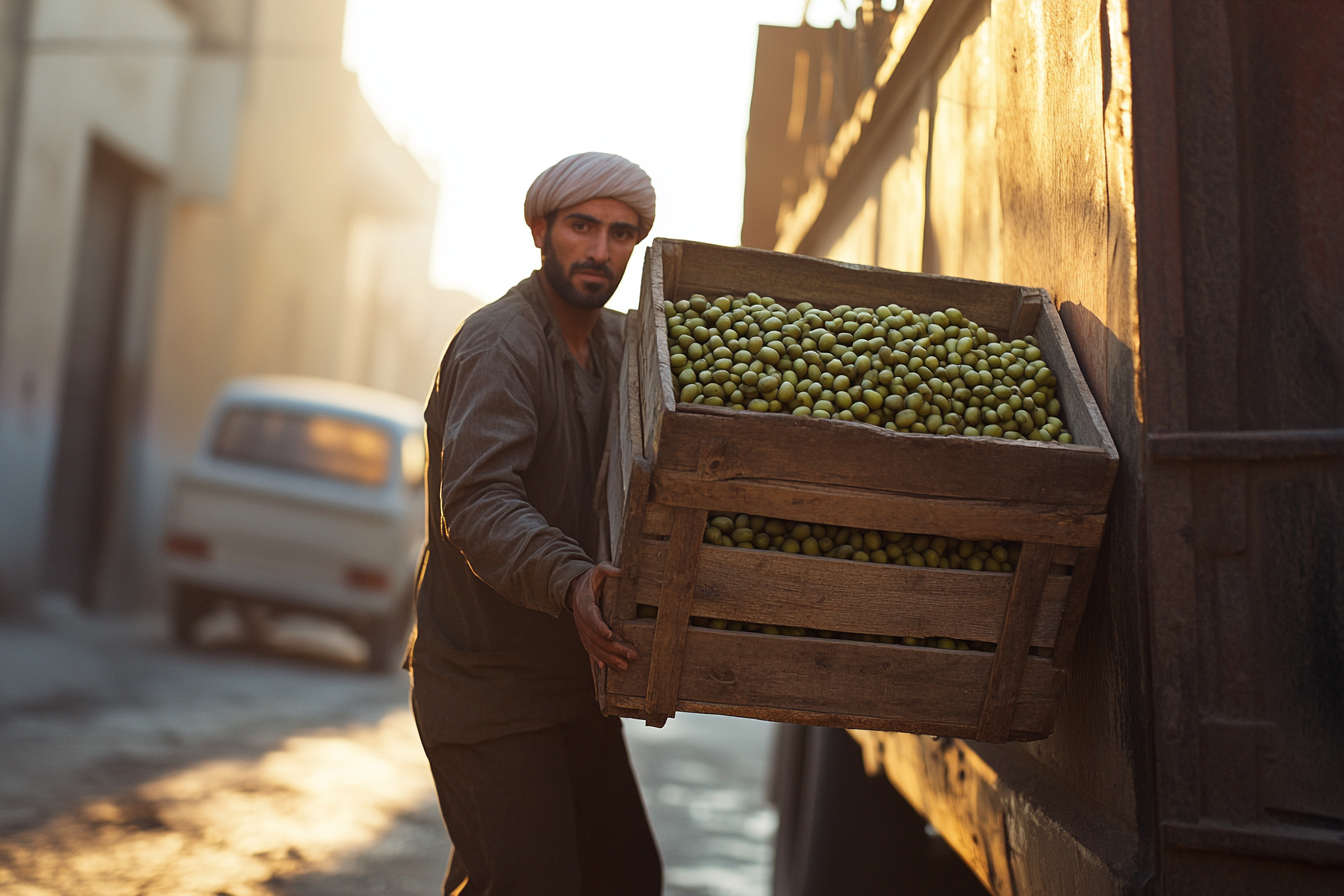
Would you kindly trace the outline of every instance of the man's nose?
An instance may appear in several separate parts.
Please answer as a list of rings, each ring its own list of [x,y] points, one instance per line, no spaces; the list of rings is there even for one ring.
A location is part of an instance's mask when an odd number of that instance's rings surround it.
[[[606,228],[599,228],[589,246],[589,256],[592,261],[603,264],[607,262],[611,256],[610,245],[610,234]]]

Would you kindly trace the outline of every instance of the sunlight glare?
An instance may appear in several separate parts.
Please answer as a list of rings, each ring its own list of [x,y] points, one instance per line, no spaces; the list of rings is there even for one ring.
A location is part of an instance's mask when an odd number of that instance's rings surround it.
[[[526,189],[538,173],[568,154],[595,149],[623,154],[649,171],[659,196],[654,236],[739,244],[745,143],[758,24],[798,25],[804,8],[803,0],[688,0],[672,5],[622,0],[518,1],[505,6],[449,0],[348,0],[344,56],[382,122],[435,172],[442,188],[431,273],[436,284],[466,291],[485,301],[495,299],[534,268],[538,259],[520,212]],[[853,13],[842,0],[813,0],[808,8],[808,23],[824,28],[838,17],[852,23]],[[609,307],[624,309],[637,305],[642,251],[638,251]]]

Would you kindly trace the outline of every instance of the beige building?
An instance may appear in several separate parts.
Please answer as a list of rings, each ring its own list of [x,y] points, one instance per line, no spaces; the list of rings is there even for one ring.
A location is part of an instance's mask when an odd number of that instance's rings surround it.
[[[382,129],[341,60],[344,0],[35,0],[0,7],[16,39],[0,48],[0,98],[11,77],[4,181],[3,266],[0,284],[0,607],[21,607],[42,590],[67,590],[89,607],[133,607],[154,603],[160,519],[173,474],[194,447],[207,406],[220,383],[237,374],[290,373],[346,379],[419,397],[427,390],[443,342],[476,302],[431,288],[426,275],[438,189],[413,157]]]

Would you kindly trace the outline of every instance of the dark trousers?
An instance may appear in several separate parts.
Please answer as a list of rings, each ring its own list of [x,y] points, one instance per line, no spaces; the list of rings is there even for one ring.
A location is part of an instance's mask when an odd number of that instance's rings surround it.
[[[661,861],[630,764],[619,720],[595,715],[580,721],[469,745],[425,744],[443,815],[453,847],[442,893],[448,896],[659,896],[662,882]]]

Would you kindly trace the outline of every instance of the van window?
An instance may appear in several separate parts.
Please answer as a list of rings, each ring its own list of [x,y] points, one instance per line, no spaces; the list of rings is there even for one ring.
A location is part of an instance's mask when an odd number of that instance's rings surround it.
[[[392,444],[389,432],[377,426],[328,414],[313,414],[255,406],[239,406],[228,410],[221,421],[213,447],[214,457],[268,467],[298,471],[369,486],[383,486],[389,478]]]
[[[408,488],[418,488],[423,486],[425,479],[426,453],[425,439],[423,435],[417,432],[404,434],[402,445],[402,469],[403,479]]]

